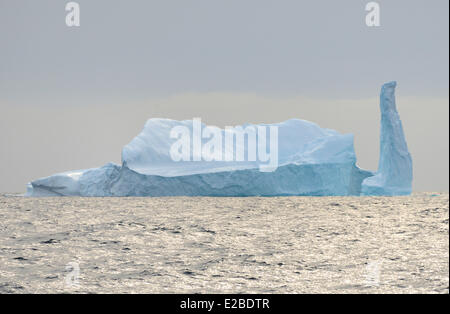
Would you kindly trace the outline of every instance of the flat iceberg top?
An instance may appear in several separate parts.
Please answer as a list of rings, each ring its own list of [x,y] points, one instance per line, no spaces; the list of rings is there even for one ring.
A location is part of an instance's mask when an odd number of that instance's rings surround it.
[[[250,169],[254,169],[268,164],[270,161],[252,160],[250,151],[252,147],[248,140],[254,139],[258,158],[260,149],[258,144],[265,134],[266,141],[263,149],[270,153],[270,157],[277,158],[277,166],[292,164],[340,163],[356,160],[353,147],[353,134],[343,135],[334,130],[323,128],[314,123],[298,119],[291,119],[284,122],[272,124],[249,124],[221,129],[215,127],[207,126],[199,121],[193,120],[178,121],[169,119],[152,118],[148,120],[140,134],[122,149],[122,162],[130,169],[143,174],[164,176],[168,177],[195,174]],[[171,150],[181,138],[175,134],[178,130],[183,130],[188,142],[186,148],[189,152],[189,159],[174,161]],[[212,140],[220,146],[220,158],[210,161],[205,160],[204,149]],[[270,151],[270,143],[277,140],[277,152]],[[238,149],[243,153],[244,159],[238,160]],[[271,132],[271,127],[275,127],[277,131],[276,138]],[[195,134],[198,134],[198,148],[195,147]],[[233,142],[227,142],[226,138],[231,138]],[[231,159],[226,160],[227,153]]]

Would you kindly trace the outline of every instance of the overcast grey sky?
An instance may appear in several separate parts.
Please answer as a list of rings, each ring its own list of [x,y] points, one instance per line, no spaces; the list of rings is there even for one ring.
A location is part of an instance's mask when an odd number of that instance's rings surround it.
[[[28,181],[58,172],[99,166],[110,161],[119,163],[121,148],[140,132],[146,119],[156,116],[183,119],[201,117],[204,123],[222,126],[250,122],[275,122],[295,117],[310,120],[342,132],[355,134],[355,147],[360,167],[373,170],[377,168],[379,148],[379,89],[384,82],[398,80],[397,102],[414,163],[414,190],[448,191],[449,149],[449,40],[449,2],[445,0],[415,0],[377,1],[381,8],[381,26],[369,28],[365,23],[365,5],[370,1],[356,0],[337,1],[331,0],[183,0],[77,1],[81,8],[81,26],[69,28],[65,23],[65,0],[0,0],[0,192],[23,192]]]

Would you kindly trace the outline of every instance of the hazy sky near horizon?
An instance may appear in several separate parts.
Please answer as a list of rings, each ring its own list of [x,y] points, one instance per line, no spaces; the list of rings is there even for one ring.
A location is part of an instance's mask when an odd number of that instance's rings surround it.
[[[0,192],[22,192],[29,180],[68,170],[95,167],[110,161],[120,163],[120,150],[141,130],[147,118],[164,117],[179,119],[202,118],[203,122],[220,126],[239,124],[245,122],[276,122],[295,117],[310,120],[345,133],[355,133],[355,147],[360,167],[376,171],[379,151],[379,120],[378,95],[382,83],[397,80],[397,102],[414,165],[414,190],[448,191],[449,181],[449,2],[445,0],[415,0],[377,1],[381,8],[381,26],[369,28],[365,23],[367,1],[299,0],[227,0],[149,1],[79,0],[81,11],[80,27],[66,27],[65,1],[0,0]]]

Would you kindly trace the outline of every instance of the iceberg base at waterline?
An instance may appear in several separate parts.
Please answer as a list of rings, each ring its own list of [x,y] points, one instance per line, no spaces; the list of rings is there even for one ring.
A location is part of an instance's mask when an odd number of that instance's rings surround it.
[[[227,129],[210,128],[194,120],[177,121],[168,119],[149,119],[142,132],[122,149],[122,165],[109,163],[102,167],[61,173],[32,181],[27,186],[27,196],[235,196],[288,196],[403,195],[411,194],[412,174],[412,161],[407,146],[400,118],[395,105],[395,81],[383,84],[380,97],[381,121],[380,154],[379,169],[375,172],[363,170],[357,166],[353,143],[353,135],[340,133],[334,130],[322,128],[312,122],[296,119],[274,124],[245,125]],[[238,141],[238,134],[246,134],[248,145],[250,137],[256,140],[259,154],[261,150],[260,141],[265,142],[269,134],[270,155],[262,162],[254,158],[245,160],[210,158],[204,152],[214,134],[221,139],[232,138],[232,151],[222,142],[218,142],[220,155],[237,156],[239,151],[247,157],[252,155],[251,145],[244,146],[245,141]],[[174,146],[180,139],[172,134],[174,130],[183,130],[192,134],[197,131],[208,136],[201,136],[199,142],[190,140],[183,158],[174,158]],[[276,130],[276,156],[271,154],[274,142],[272,130]],[[276,159],[276,166],[266,167]],[[260,135],[259,130],[271,131]]]

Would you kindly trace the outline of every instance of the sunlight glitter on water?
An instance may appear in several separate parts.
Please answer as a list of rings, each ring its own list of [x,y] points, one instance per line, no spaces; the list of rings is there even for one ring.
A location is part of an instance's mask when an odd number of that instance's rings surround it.
[[[32,198],[0,196],[0,293],[49,293],[68,292],[91,293],[361,293],[387,292],[404,293],[448,293],[449,279],[448,263],[449,257],[448,224],[449,193],[417,193],[409,197],[261,197],[239,198],[179,197],[155,198]]]

